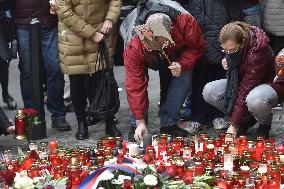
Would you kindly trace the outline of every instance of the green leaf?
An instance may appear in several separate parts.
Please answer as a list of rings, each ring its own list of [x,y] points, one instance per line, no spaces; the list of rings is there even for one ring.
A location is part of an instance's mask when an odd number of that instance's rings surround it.
[[[18,147],[18,153],[19,157],[26,157],[26,155],[20,147]]]

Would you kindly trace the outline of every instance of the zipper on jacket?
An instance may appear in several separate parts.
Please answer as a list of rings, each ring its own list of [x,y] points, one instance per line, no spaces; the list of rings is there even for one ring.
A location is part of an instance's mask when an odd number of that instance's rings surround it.
[[[86,61],[90,77],[92,74],[90,68],[89,62],[88,61],[85,56],[86,50],[86,40],[87,39],[83,38],[83,49],[85,60]],[[87,10],[88,6],[89,0],[84,0],[84,2],[83,6],[85,11],[84,12],[83,16],[86,22],[87,24],[88,22],[87,18],[88,14]]]

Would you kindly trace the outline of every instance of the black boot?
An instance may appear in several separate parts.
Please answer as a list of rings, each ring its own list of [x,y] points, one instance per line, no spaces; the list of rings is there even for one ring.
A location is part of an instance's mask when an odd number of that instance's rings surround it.
[[[117,129],[115,122],[113,119],[108,119],[107,121],[106,119],[105,134],[106,135],[116,137],[122,136],[121,132]]]
[[[173,137],[186,137],[190,134],[188,132],[182,129],[176,125],[172,125],[174,126],[162,127],[161,126],[160,133],[163,134],[168,134],[172,136]]]
[[[257,137],[262,136],[266,139],[269,139],[269,133],[271,129],[271,124],[269,125],[259,125],[259,126],[256,132],[255,136]]]
[[[79,140],[84,140],[88,138],[89,137],[88,134],[88,128],[86,122],[80,121],[78,121],[78,130],[75,136],[76,139]]]

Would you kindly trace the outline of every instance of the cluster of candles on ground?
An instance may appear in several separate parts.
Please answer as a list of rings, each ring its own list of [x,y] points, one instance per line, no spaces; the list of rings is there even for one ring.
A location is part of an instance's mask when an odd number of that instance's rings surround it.
[[[13,159],[12,153],[8,150],[4,152],[1,170],[19,172],[22,170],[28,170],[28,175],[32,178],[40,175],[41,170],[45,169],[49,170],[54,179],[59,179],[64,177],[68,177],[67,188],[71,188],[80,185],[81,181],[93,171],[100,167],[104,166],[104,162],[116,157],[118,163],[123,163],[125,156],[136,158],[142,162],[155,165],[158,172],[167,172],[173,179],[182,179],[187,184],[193,183],[194,177],[202,176],[203,174],[212,175],[214,179],[211,184],[215,188],[223,189],[232,188],[263,189],[279,189],[284,180],[284,147],[275,148],[275,142],[273,139],[265,140],[260,136],[254,141],[250,141],[244,136],[240,136],[237,140],[233,140],[233,135],[226,133],[219,133],[218,137],[214,139],[210,139],[207,134],[200,134],[190,138],[184,138],[180,137],[174,138],[166,134],[162,134],[158,136],[144,135],[143,146],[123,140],[121,137],[109,137],[98,140],[96,146],[92,148],[82,147],[78,147],[70,149],[60,146],[56,139],[49,142],[43,142],[39,144],[34,142],[29,143],[29,150],[24,158]]]

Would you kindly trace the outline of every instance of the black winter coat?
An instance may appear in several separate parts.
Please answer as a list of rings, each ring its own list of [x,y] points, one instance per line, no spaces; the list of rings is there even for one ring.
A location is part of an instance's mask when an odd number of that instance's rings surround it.
[[[6,115],[1,107],[0,108],[0,135],[5,134],[6,130],[10,125],[11,127],[11,124]]]
[[[241,0],[188,0],[188,11],[195,17],[199,24],[204,34],[206,42],[205,52],[204,57],[206,62],[211,63],[220,63],[224,56],[220,44],[219,39],[219,35],[221,30],[224,25],[230,22],[235,21],[240,21],[242,16]]]
[[[42,29],[43,28],[52,28],[57,27],[58,22],[57,15],[54,15],[50,14],[50,7],[49,0],[16,0],[15,5],[15,22],[17,27],[25,27],[29,26],[31,21],[33,18],[37,18],[40,20]]]

